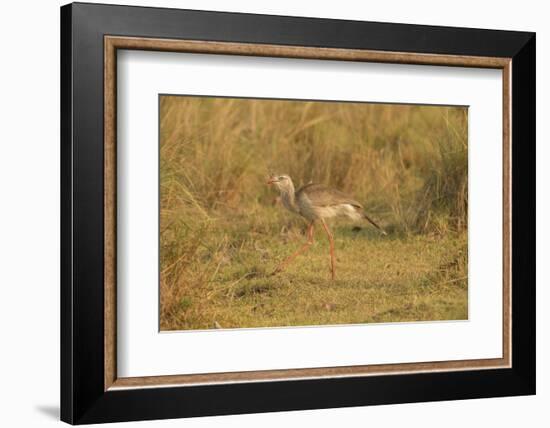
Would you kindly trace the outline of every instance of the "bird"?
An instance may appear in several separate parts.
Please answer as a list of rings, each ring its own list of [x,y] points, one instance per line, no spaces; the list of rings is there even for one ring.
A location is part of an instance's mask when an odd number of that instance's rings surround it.
[[[270,174],[267,184],[273,186],[280,192],[281,202],[286,209],[305,218],[308,222],[307,235],[307,242],[278,266],[274,272],[274,274],[283,270],[295,257],[309,249],[313,243],[313,236],[315,223],[320,222],[329,240],[331,278],[335,280],[335,259],[333,235],[324,219],[335,217],[348,217],[355,221],[366,220],[370,223],[384,235],[388,234],[365,213],[362,205],[342,191],[311,182],[303,186],[296,191],[291,177],[286,174]]]

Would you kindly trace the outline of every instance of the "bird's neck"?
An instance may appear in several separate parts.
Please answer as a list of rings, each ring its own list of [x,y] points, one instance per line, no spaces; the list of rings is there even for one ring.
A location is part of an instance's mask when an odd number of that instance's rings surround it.
[[[287,209],[291,211],[298,212],[298,210],[295,199],[295,190],[293,186],[291,186],[287,189],[281,189],[281,199],[283,204]]]

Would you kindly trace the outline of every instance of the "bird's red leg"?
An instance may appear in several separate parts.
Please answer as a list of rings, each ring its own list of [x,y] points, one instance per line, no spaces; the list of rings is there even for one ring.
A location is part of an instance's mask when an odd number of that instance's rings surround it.
[[[314,222],[311,222],[307,230],[307,242],[303,246],[290,256],[281,263],[275,270],[273,274],[277,273],[283,270],[295,257],[309,249],[313,242]]]
[[[322,220],[322,224],[324,229],[327,234],[329,240],[330,248],[331,270],[331,274],[333,281],[335,278],[335,261],[334,246],[334,242],[332,234],[329,229],[324,220]]]

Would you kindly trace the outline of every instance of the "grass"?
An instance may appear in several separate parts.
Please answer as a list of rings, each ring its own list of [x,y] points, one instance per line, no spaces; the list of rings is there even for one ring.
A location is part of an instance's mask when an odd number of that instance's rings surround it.
[[[467,112],[461,108],[177,97],[161,97],[161,330],[255,327],[462,319],[467,319]],[[383,225],[390,234],[384,237],[366,224],[356,225],[341,221],[331,223],[336,240],[337,280],[330,280],[328,242],[318,226],[313,247],[281,273],[271,275],[278,263],[304,243],[305,221],[283,209],[274,191],[264,184],[270,170],[291,175],[297,185],[313,181],[329,184],[348,192],[365,204],[368,213]]]

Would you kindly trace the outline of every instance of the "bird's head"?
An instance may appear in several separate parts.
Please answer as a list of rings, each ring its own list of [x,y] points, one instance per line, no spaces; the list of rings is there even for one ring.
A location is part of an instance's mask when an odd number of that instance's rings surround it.
[[[278,190],[283,191],[288,191],[292,189],[293,191],[294,187],[292,181],[290,177],[290,176],[284,174],[282,175],[272,174],[267,182],[268,185],[272,185],[276,187]]]

